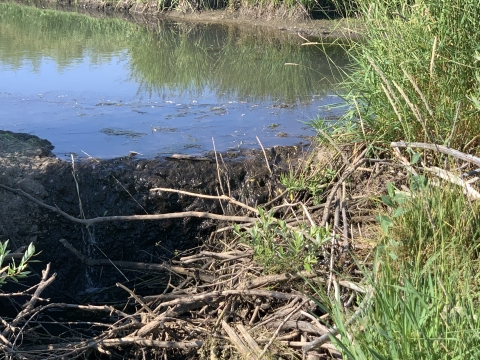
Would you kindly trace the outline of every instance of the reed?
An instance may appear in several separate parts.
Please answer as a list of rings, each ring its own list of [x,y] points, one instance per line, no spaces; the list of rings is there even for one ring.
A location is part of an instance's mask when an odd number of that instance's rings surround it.
[[[385,142],[402,139],[434,142],[452,146],[464,151],[476,151],[479,145],[478,140],[470,143],[477,134],[480,113],[473,100],[478,93],[479,80],[478,44],[480,40],[480,33],[472,30],[478,27],[480,22],[480,8],[475,0],[460,1],[423,0],[414,2],[391,0],[357,0],[354,12],[362,18],[365,27],[363,41],[353,44],[350,54],[356,67],[349,79],[348,84],[352,90],[348,96],[354,116],[362,118],[370,130],[370,140]]]
[[[371,305],[353,325],[347,324],[351,314],[342,313],[334,299],[330,306],[341,337],[332,339],[343,353],[344,359],[443,359],[478,358],[480,354],[480,326],[478,321],[479,277],[478,248],[480,240],[478,205],[466,198],[459,187],[449,186],[433,187],[423,175],[411,178],[410,192],[403,192],[390,186],[389,195],[383,195],[378,218],[382,231],[378,239],[373,266],[363,270],[370,289]],[[479,154],[478,125],[480,121],[478,32],[471,30],[478,27],[480,16],[478,2],[471,0],[462,1],[420,0],[415,2],[403,0],[356,0],[356,7],[346,10],[362,19],[365,27],[362,41],[352,44],[349,53],[354,64],[345,86],[350,89],[346,97],[351,109],[340,126],[350,125],[349,135],[355,134],[372,149],[380,149],[386,155],[391,141],[400,140],[426,142],[449,146],[474,155]],[[457,168],[458,164],[450,164],[445,158],[429,156],[428,160],[435,165]],[[316,289],[320,296],[326,298],[321,289]]]

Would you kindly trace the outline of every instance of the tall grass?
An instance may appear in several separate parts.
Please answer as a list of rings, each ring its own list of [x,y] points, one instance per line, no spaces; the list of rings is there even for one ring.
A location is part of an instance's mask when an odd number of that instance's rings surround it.
[[[475,30],[480,27],[480,7],[477,0],[421,0],[417,1],[395,0],[356,0],[355,14],[363,19],[365,29],[363,41],[354,45],[351,55],[356,64],[356,69],[350,79],[352,90],[349,97],[355,116],[362,119],[363,123],[370,131],[370,139],[382,141],[407,140],[427,141],[450,145],[464,151],[476,151],[480,143],[477,139],[469,143],[477,134],[480,114],[472,99],[478,91],[478,81],[476,77],[480,66],[478,59],[480,32]]]
[[[375,272],[368,274],[374,293],[371,306],[364,317],[352,328],[345,329],[343,315],[336,311],[337,321],[342,335],[341,340],[336,340],[337,346],[343,349],[346,359],[474,359],[480,357],[480,310],[477,305],[479,298],[478,250],[480,244],[479,213],[478,205],[469,203],[458,188],[440,188],[427,185],[413,192],[411,196],[400,196],[388,203],[393,205],[391,213],[400,208],[403,215],[391,218],[381,245],[377,249]]]
[[[396,192],[390,187],[389,195],[382,197],[389,210],[378,218],[384,233],[375,250],[375,261],[371,269],[365,269],[365,276],[371,288],[370,305],[358,321],[347,327],[346,320],[352,315],[342,313],[334,302],[332,309],[341,337],[333,340],[346,359],[480,359],[480,327],[478,302],[480,298],[479,273],[480,218],[478,205],[467,200],[458,186],[433,187],[423,178],[414,177],[410,194]],[[478,1],[408,0],[356,0],[356,7],[348,10],[363,20],[365,30],[363,40],[353,45],[350,54],[354,62],[354,69],[348,80],[349,93],[346,97],[351,107],[350,118],[359,130],[358,134],[369,143],[388,150],[390,141],[423,141],[446,145],[478,155],[480,145],[478,133],[480,121],[479,80],[479,56],[480,32],[474,30],[480,26],[480,8]]]

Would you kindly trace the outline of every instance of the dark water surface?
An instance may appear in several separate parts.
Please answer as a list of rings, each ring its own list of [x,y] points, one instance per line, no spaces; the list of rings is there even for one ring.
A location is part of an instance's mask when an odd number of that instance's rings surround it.
[[[335,82],[327,56],[340,65],[345,64],[345,55],[340,47],[327,47],[327,55],[317,47],[302,46],[299,37],[277,37],[262,29],[243,29],[230,26],[180,23],[162,20],[144,26],[117,19],[98,19],[78,14],[0,3],[0,129],[34,134],[51,141],[58,156],[67,156],[71,153],[106,158],[126,155],[132,150],[149,157],[174,153],[200,154],[213,149],[212,136],[219,151],[235,148],[258,147],[257,135],[265,146],[296,144],[314,132],[304,124],[318,115],[333,119],[339,113],[327,107],[340,101],[335,94]]]

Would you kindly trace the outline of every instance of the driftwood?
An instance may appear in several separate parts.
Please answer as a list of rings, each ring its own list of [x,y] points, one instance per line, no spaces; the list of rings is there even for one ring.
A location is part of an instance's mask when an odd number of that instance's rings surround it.
[[[409,173],[416,175],[421,171],[432,174],[441,179],[462,187],[464,194],[471,200],[480,200],[480,192],[473,187],[468,180],[464,179],[468,176],[477,176],[478,170],[476,169],[460,175],[456,175],[454,172],[434,166],[428,166],[424,165],[420,168],[417,169],[409,163],[407,159],[401,155],[399,148],[417,148],[437,152],[451,156],[458,161],[464,161],[469,164],[480,166],[480,158],[472,155],[463,153],[457,150],[452,149],[442,145],[423,143],[419,143],[415,142],[411,143],[401,142],[392,142],[391,146],[394,150],[394,154],[402,163]]]
[[[42,207],[61,215],[73,222],[89,226],[97,223],[119,221],[136,221],[155,220],[174,219],[190,217],[204,218],[216,220],[238,222],[256,222],[257,218],[242,216],[228,216],[203,212],[188,211],[184,212],[163,214],[145,215],[117,216],[111,216],[99,217],[88,219],[82,219],[71,216],[60,209],[49,205],[39,200],[20,189],[16,189],[0,184],[0,188],[4,189],[25,197]]]
[[[401,141],[403,142],[392,142],[390,147],[405,148],[418,148],[426,150],[431,150],[439,152],[444,154],[449,155],[459,160],[465,161],[476,165],[480,167],[480,158],[472,155],[463,153],[457,150],[446,147],[446,146],[434,144],[422,143],[415,142],[409,143]]]

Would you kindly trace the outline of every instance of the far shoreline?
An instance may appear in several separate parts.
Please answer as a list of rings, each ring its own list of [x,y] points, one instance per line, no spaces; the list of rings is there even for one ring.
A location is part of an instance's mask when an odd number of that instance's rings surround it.
[[[97,16],[95,13],[126,14],[135,18],[142,17],[144,21],[149,22],[153,19],[168,19],[186,22],[233,25],[241,27],[262,27],[280,33],[297,34],[300,38],[309,37],[311,39],[303,39],[306,43],[314,38],[330,42],[346,40],[359,40],[362,36],[362,23],[359,19],[349,18],[314,19],[302,9],[287,9],[280,7],[274,8],[270,6],[233,9],[229,7],[220,9],[208,9],[192,10],[191,8],[179,7],[168,10],[161,11],[152,3],[143,4],[136,3],[131,0],[120,0],[116,4],[112,1],[90,0],[73,1],[69,0],[47,0],[27,1],[15,0],[20,4],[28,5],[32,4],[41,7],[51,7],[57,10],[72,10],[92,16]]]

